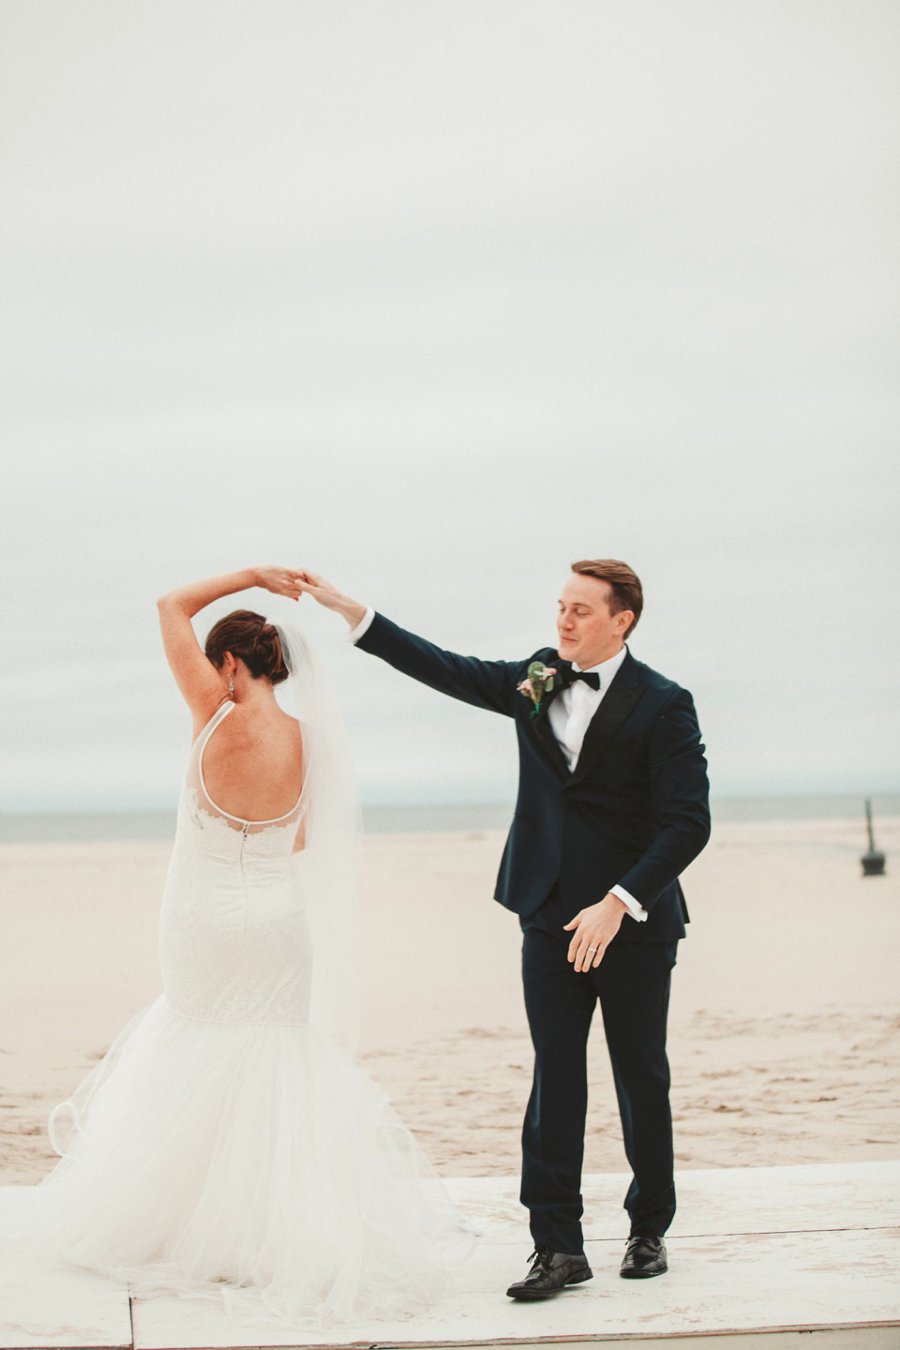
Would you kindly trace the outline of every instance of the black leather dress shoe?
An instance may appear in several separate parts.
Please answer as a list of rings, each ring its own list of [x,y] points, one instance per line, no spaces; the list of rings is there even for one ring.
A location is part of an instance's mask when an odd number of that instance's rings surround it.
[[[560,1292],[564,1287],[592,1279],[592,1272],[584,1255],[573,1255],[555,1252],[547,1245],[539,1243],[529,1259],[531,1270],[523,1280],[513,1283],[506,1291],[509,1297],[522,1301],[546,1299]]]
[[[620,1276],[624,1278],[649,1278],[664,1273],[668,1270],[665,1244],[661,1238],[637,1235],[629,1238],[625,1255],[620,1268]]]

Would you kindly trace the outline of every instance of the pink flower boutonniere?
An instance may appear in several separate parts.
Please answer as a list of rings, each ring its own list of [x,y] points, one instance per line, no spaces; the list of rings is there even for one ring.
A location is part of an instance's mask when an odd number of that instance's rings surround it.
[[[517,686],[517,690],[532,700],[534,706],[531,713],[532,718],[537,716],[540,710],[542,700],[545,694],[553,691],[557,670],[553,667],[548,667],[537,661],[531,663],[528,668],[527,678]]]

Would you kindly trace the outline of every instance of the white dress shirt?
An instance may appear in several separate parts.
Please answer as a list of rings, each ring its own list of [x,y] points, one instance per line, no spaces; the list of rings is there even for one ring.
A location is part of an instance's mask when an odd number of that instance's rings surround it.
[[[364,616],[357,626],[350,631],[348,635],[348,640],[354,644],[363,636],[370,626],[374,618],[375,612],[372,607],[367,607]]]
[[[553,698],[549,705],[548,718],[552,730],[571,772],[575,772],[587,729],[615,676],[626,658],[627,649],[624,645],[614,656],[585,670],[597,674],[600,682],[597,691],[583,681],[575,681]],[[644,907],[621,886],[615,884],[610,891],[620,898],[633,918],[639,922],[646,921],[648,914]],[[578,663],[572,662],[573,670],[582,670]]]
[[[551,727],[572,772],[576,767],[586,730],[615,675],[625,659],[628,650],[624,647],[614,657],[587,669],[600,676],[600,687],[596,691],[583,681],[576,681],[556,696],[550,704],[548,715]],[[649,915],[643,906],[622,887],[615,885],[610,889],[625,905],[632,918],[639,922],[645,921]],[[356,643],[369,628],[374,618],[374,609],[368,607],[363,618],[347,637],[350,642]],[[573,662],[573,669],[582,669]]]

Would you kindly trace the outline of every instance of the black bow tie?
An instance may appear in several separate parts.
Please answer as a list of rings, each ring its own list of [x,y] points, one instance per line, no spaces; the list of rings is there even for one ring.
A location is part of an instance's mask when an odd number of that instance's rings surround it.
[[[600,676],[595,672],[576,671],[569,663],[558,663],[559,689],[564,689],[578,680],[583,681],[596,691],[600,690]]]

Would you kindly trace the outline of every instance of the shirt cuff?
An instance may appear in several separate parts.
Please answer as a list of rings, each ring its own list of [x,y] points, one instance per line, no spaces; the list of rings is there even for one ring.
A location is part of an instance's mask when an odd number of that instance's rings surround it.
[[[614,885],[611,889],[611,893],[617,896],[625,905],[629,913],[634,920],[638,922],[646,921],[648,917],[648,913],[641,904],[622,887],[618,885]]]
[[[375,614],[373,607],[367,607],[363,618],[356,627],[351,630],[347,636],[347,640],[351,643],[355,644],[366,632],[373,621]]]

